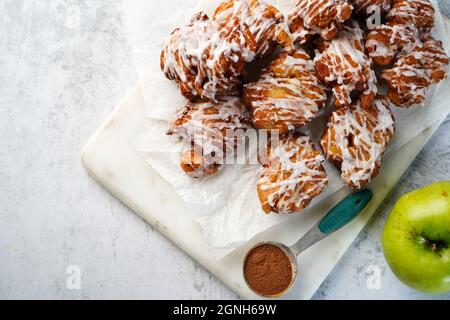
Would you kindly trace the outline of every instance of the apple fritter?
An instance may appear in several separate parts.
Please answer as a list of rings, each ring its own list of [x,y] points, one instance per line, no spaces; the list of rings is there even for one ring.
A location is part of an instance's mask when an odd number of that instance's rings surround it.
[[[275,59],[268,68],[263,71],[258,81],[245,85],[243,93],[243,98],[246,105],[251,110],[253,123],[255,127],[260,129],[277,130],[281,133],[285,133],[304,125],[316,116],[320,108],[325,105],[327,98],[325,87],[321,83],[316,74],[313,62],[309,56],[305,51],[299,49],[290,53],[283,52],[277,59]]]
[[[386,66],[392,64],[400,50],[401,50],[406,46],[413,45],[420,40],[419,30],[413,25],[404,25],[393,22],[389,22],[385,25],[381,25],[373,29],[367,36],[365,45],[369,56],[376,65]]]
[[[390,21],[405,25],[412,24],[421,29],[430,29],[434,27],[435,11],[433,6],[429,0],[393,0],[393,5],[387,16],[387,20]]]
[[[318,47],[319,51],[314,60],[316,70],[319,77],[322,81],[332,86],[335,99],[335,105],[338,107],[347,107],[352,104],[352,93],[358,93],[363,106],[370,106],[377,93],[377,79],[375,73],[372,69],[372,60],[366,55],[364,45],[363,32],[358,22],[353,21],[349,24],[344,26],[338,37],[330,41],[321,41]]]
[[[197,149],[194,145],[186,151],[183,151],[180,156],[180,166],[183,171],[189,176],[193,178],[199,178],[212,175],[216,173],[221,169],[222,165],[208,159],[207,157],[205,158],[201,149]]]
[[[294,42],[304,43],[311,39],[312,35],[319,34],[324,40],[330,40],[336,37],[344,22],[351,18],[353,7],[349,4],[347,0],[296,0],[294,9],[290,14],[288,19],[290,31],[291,31]]]
[[[248,129],[248,116],[245,107],[240,98],[232,97],[228,97],[217,103],[205,102],[188,102],[184,107],[179,110],[176,118],[171,124],[168,133],[184,139],[189,149],[181,154],[180,165],[185,172],[192,177],[196,178],[217,172],[225,162],[226,154],[233,151],[241,141],[238,135]]]
[[[292,40],[289,34],[289,30],[285,25],[285,20],[283,15],[278,9],[262,0],[225,0],[216,10],[214,16],[214,20],[221,22],[225,22],[238,18],[242,25],[247,25],[256,42],[256,52],[258,57],[266,57],[273,53],[277,43],[281,45],[289,51],[292,47]]]
[[[327,159],[333,163],[341,172],[341,176],[344,182],[350,187],[356,189],[361,189],[371,181],[374,177],[378,175],[381,165],[382,156],[394,136],[395,126],[395,121],[393,113],[389,108],[389,101],[384,97],[378,96],[370,107],[361,107],[359,103],[356,104],[347,109],[340,108],[333,112],[329,120],[327,129],[321,139],[321,144]]]
[[[432,35],[428,33],[421,34],[421,39],[423,43],[423,53],[424,57],[421,60],[425,69],[427,69],[431,74],[431,78],[430,80],[432,84],[438,83],[446,78],[448,73],[448,66],[450,61],[448,57],[443,48],[442,42],[435,39]]]
[[[245,63],[253,60],[256,53],[256,45],[255,40],[249,29],[236,18],[229,21],[220,23],[210,20],[206,14],[200,12],[192,20],[190,24],[174,31],[164,44],[161,55],[161,68],[168,79],[176,81],[180,88],[181,93],[189,99],[193,100],[201,98],[216,102],[218,97],[236,89],[238,81],[237,77],[242,73]]]
[[[426,99],[428,90],[431,85],[439,82],[446,78],[448,70],[449,59],[442,47],[442,42],[435,40],[430,34],[421,34],[422,41],[413,46],[404,48],[398,55],[395,63],[392,68],[384,70],[380,77],[387,82],[389,89],[388,96],[392,103],[399,107],[408,108],[415,104],[423,103]]]
[[[428,90],[431,84],[430,80],[431,76],[430,71],[424,68],[423,59],[423,48],[422,44],[418,44],[411,48],[407,47],[400,52],[395,63],[392,68],[384,70],[381,74],[381,78],[385,80],[389,88],[388,97],[392,103],[399,107],[407,108],[415,104],[423,103],[426,98]]]
[[[275,143],[272,139],[269,143],[266,150],[267,156],[267,160],[264,164],[264,171],[261,178],[257,184],[257,189],[263,210],[267,213],[274,212],[274,213],[285,214],[299,212],[306,208],[312,200],[324,191],[328,184],[328,179],[325,170],[322,165],[325,159],[316,149],[311,138],[295,133],[289,133],[289,134],[279,137],[279,141]]]

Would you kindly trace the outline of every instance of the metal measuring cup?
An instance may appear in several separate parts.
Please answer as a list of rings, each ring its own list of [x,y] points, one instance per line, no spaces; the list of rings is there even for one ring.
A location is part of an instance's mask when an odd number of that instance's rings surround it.
[[[372,190],[366,189],[355,193],[345,198],[329,211],[326,216],[322,219],[299,240],[291,246],[287,246],[281,243],[273,242],[262,242],[252,247],[245,256],[243,269],[244,277],[248,287],[256,294],[265,297],[279,297],[287,293],[292,287],[297,280],[298,270],[297,256],[320,241],[332,234],[346,225],[359,215],[365,208],[372,199],[373,195]],[[253,250],[262,245],[272,245],[277,247],[283,251],[289,259],[292,267],[292,279],[290,285],[282,292],[275,295],[265,295],[252,289],[245,277],[245,267],[248,256]]]

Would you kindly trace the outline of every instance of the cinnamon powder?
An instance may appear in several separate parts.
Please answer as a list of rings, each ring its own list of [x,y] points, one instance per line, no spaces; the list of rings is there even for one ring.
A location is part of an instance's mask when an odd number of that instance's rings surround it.
[[[269,244],[265,244],[255,248],[248,254],[244,264],[244,275],[248,285],[256,292],[264,296],[276,296],[288,289],[291,283],[293,275],[293,271],[289,257],[277,246]]]

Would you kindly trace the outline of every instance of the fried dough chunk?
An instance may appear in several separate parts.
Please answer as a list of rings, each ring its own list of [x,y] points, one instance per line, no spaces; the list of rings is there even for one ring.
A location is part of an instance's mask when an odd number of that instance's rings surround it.
[[[257,129],[278,130],[281,134],[295,129],[304,125],[316,116],[320,108],[324,106],[327,99],[326,90],[324,86],[317,77],[313,62],[309,56],[305,51],[299,49],[294,52],[288,53],[284,52],[275,60],[271,64],[267,69],[263,70],[259,80],[255,82],[247,84],[244,89],[243,96],[244,102],[251,111],[254,125]]]
[[[420,41],[419,30],[413,25],[404,25],[393,22],[389,22],[385,25],[379,26],[373,29],[367,36],[365,45],[369,56],[376,65],[386,66],[392,64],[400,50],[409,45],[413,45],[418,41]]]
[[[438,83],[447,77],[448,69],[449,59],[442,47],[442,43],[438,41],[428,34],[422,34],[421,38],[424,42],[418,42],[413,46],[407,47],[402,50],[397,57],[397,59],[392,68],[384,70],[380,77],[385,80],[389,88],[388,96],[392,103],[399,107],[408,108],[415,104],[424,103],[426,99],[428,90],[431,85]]]
[[[371,181],[379,173],[383,154],[393,138],[395,129],[395,120],[393,114],[389,108],[389,101],[384,97],[377,97],[370,108],[364,107],[363,109],[359,104],[353,105],[347,109],[341,108],[332,113],[328,123],[328,127],[321,139],[321,144],[327,159],[333,163],[341,172],[341,176],[344,182],[350,187],[356,189],[361,189]]]
[[[286,26],[283,14],[276,8],[263,0],[227,0],[220,4],[216,10],[213,18],[217,21],[224,22],[234,19],[239,19],[240,23],[248,27],[256,42],[256,53],[258,57],[266,57],[272,54],[276,47],[277,43],[287,50],[292,49],[292,40]]]
[[[354,21],[348,25],[340,32],[338,37],[330,41],[323,41],[318,45],[319,51],[314,60],[316,70],[319,77],[323,82],[332,86],[335,99],[335,105],[338,107],[349,107],[352,102],[352,94],[355,93],[361,94],[359,98],[363,106],[370,106],[377,93],[377,79],[375,73],[372,69],[372,62],[365,52],[363,34],[358,22]]]
[[[246,109],[240,98],[232,97],[228,97],[217,103],[205,102],[188,102],[184,107],[180,109],[175,120],[171,123],[168,134],[182,138],[187,142],[188,150],[183,152],[180,158],[180,166],[188,175],[194,178],[198,178],[216,173],[225,163],[225,158],[228,153],[234,151],[237,146],[241,141],[240,134],[245,132],[248,128],[248,122]]]
[[[437,40],[430,35],[432,34],[426,33],[421,35],[421,39],[423,43],[423,52],[424,58],[421,60],[425,69],[426,69],[431,73],[431,77],[430,82],[434,84],[438,83],[446,78],[448,73],[448,66],[450,61],[448,57],[443,48],[442,42]]]
[[[205,99],[216,103],[219,96],[226,95],[230,91],[235,91],[238,82],[237,78],[242,72],[246,63],[254,59],[256,52],[256,43],[248,27],[241,25],[238,19],[233,19],[220,23],[210,20],[206,14],[200,12],[192,19],[191,23],[184,27],[176,29],[164,43],[161,55],[161,68],[168,79],[176,81],[182,94],[190,100]]]
[[[434,27],[435,11],[433,6],[429,0],[394,0],[392,7],[387,16],[387,20],[393,22],[404,25],[411,24],[415,25],[418,29],[430,29]]]
[[[428,90],[431,84],[430,80],[431,76],[430,71],[424,68],[423,60],[423,45],[419,44],[411,48],[407,48],[400,52],[396,61],[392,68],[382,71],[381,78],[385,80],[389,88],[389,90],[387,95],[390,101],[399,107],[407,108],[415,104],[423,103],[426,98]]]
[[[267,213],[272,212],[282,214],[286,214],[299,212],[306,208],[312,200],[324,191],[328,184],[328,179],[325,170],[322,165],[325,159],[316,149],[312,141],[309,137],[296,133],[291,133],[279,137],[279,141],[275,144],[273,140],[270,140],[266,150],[267,156],[267,160],[264,164],[264,171],[261,178],[257,184],[257,189],[263,210]]]
[[[295,42],[304,43],[311,39],[312,35],[319,34],[324,40],[330,40],[336,37],[344,22],[351,18],[353,7],[349,4],[347,0],[296,0],[294,9],[289,16],[288,22],[292,37]]]

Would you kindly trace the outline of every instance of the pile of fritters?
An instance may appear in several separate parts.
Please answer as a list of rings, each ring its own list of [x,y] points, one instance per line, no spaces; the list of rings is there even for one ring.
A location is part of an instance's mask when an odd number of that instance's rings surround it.
[[[383,154],[394,137],[395,118],[390,108],[390,102],[399,107],[407,108],[425,101],[429,87],[446,78],[449,60],[441,42],[431,36],[435,15],[434,8],[428,0],[293,0],[293,10],[284,14],[264,0],[224,0],[211,17],[199,12],[186,26],[176,29],[164,43],[161,55],[161,67],[167,78],[176,82],[187,101],[170,125],[169,134],[184,138],[187,147],[180,156],[180,166],[190,177],[199,178],[215,174],[224,166],[223,159],[235,151],[241,141],[239,137],[251,128],[262,129],[271,135],[260,162],[264,172],[256,186],[264,212],[285,213],[300,212],[327,187],[328,181],[323,162],[328,160],[340,170],[342,179],[350,188],[361,189],[379,173]],[[312,138],[298,132],[326,108],[332,108],[325,131],[320,139],[321,151],[315,145]],[[242,75],[248,74],[254,62],[268,61],[267,66],[250,81]],[[388,90],[386,96],[380,95],[379,87],[386,83]]]

